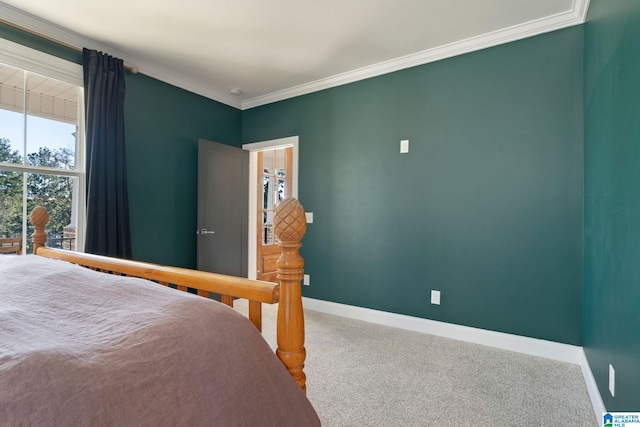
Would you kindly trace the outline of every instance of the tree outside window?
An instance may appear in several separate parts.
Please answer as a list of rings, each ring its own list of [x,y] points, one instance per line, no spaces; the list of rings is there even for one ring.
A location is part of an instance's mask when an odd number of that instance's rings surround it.
[[[45,206],[50,218],[46,231],[48,235],[48,246],[76,250],[77,220],[82,182],[84,175],[78,166],[76,155],[79,147],[75,137],[79,134],[78,118],[82,107],[82,89],[76,86],[0,64],[0,237],[26,237],[26,252],[31,252],[30,237],[34,230],[25,217],[37,206]]]

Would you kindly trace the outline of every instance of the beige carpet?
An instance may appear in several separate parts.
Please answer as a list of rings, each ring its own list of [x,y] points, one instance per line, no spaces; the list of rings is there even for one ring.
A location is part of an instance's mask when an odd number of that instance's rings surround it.
[[[307,310],[305,314],[307,358],[306,362],[307,394],[325,427],[398,426],[544,426],[556,425],[586,427],[598,425],[579,366],[440,337],[388,327]],[[277,306],[264,306],[264,338],[275,348],[275,324]],[[246,303],[236,300],[236,308],[246,314]]]

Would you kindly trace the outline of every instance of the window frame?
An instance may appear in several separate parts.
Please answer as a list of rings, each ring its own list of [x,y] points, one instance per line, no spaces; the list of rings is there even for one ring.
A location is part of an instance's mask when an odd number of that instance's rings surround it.
[[[0,63],[71,84],[79,87],[78,112],[78,134],[76,140],[75,169],[71,170],[42,167],[20,164],[0,163],[0,169],[7,171],[21,173],[36,173],[49,175],[66,176],[74,178],[74,187],[72,199],[72,209],[75,213],[76,219],[76,251],[84,252],[84,238],[86,226],[86,204],[85,135],[84,99],[83,70],[82,66],[64,59],[0,38]],[[26,204],[23,204],[23,254],[26,250],[27,244],[27,219]]]

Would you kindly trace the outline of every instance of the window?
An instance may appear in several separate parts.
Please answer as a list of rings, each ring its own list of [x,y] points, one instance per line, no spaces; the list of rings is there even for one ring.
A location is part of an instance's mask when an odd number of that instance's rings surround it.
[[[273,222],[275,215],[275,207],[291,192],[287,185],[288,178],[286,170],[292,170],[286,159],[291,159],[292,148],[279,148],[277,149],[260,152],[262,169],[262,195],[261,199],[262,203],[261,209],[262,219],[262,234],[261,241],[262,245],[273,245],[279,243],[275,237],[273,227]]]
[[[84,215],[84,151],[82,67],[6,41],[1,41],[0,46],[0,238],[22,238],[23,252],[32,252],[30,237],[33,231],[27,217],[35,206],[42,205],[48,210],[50,218],[47,228],[49,246],[82,251]]]

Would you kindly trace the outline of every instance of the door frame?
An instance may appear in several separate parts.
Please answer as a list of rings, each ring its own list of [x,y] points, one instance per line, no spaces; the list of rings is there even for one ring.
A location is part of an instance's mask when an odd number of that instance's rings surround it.
[[[298,161],[299,145],[299,136],[292,136],[276,139],[256,142],[241,145],[243,149],[249,151],[249,207],[248,220],[249,224],[248,237],[248,279],[256,280],[257,262],[256,254],[257,248],[257,237],[256,233],[257,213],[257,202],[255,197],[257,190],[257,168],[258,152],[271,150],[275,149],[293,147],[293,153],[292,187],[291,192],[292,197],[298,198],[298,177],[299,165]]]

